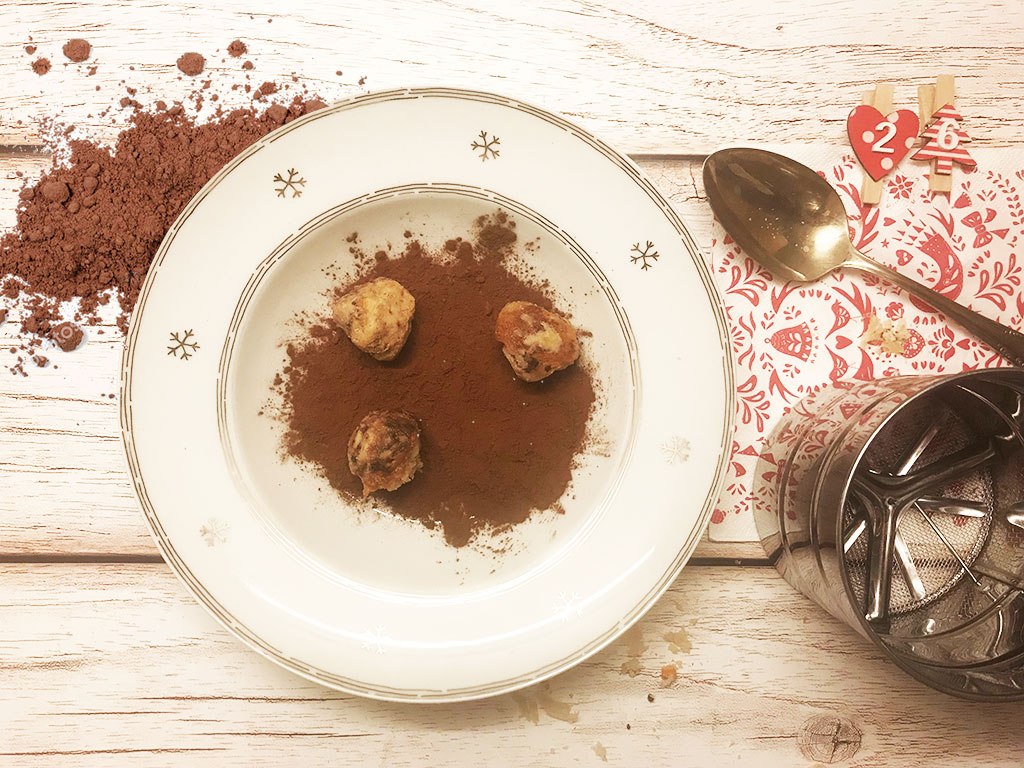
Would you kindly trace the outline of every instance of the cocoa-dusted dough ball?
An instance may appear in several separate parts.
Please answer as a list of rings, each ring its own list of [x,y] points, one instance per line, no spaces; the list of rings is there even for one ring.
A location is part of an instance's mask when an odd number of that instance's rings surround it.
[[[370,282],[352,289],[335,302],[332,308],[335,319],[356,346],[376,359],[383,361],[393,360],[402,349],[410,333],[415,306],[415,299],[399,282],[386,278],[377,278]]]
[[[503,345],[503,352],[517,376],[524,381],[533,382],[541,380],[555,371],[566,368],[575,362],[579,354],[579,345],[575,329],[565,318],[530,302],[517,301],[506,304],[499,313],[495,329],[495,337]]]
[[[351,435],[348,446],[348,459],[350,471],[362,481],[364,497],[378,490],[393,491],[411,480],[422,465],[420,454],[420,429],[418,421],[410,414],[400,411],[374,410],[365,416]]]

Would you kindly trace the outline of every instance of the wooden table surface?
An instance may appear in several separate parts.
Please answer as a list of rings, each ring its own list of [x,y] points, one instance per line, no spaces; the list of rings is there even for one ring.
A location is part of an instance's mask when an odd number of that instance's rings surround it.
[[[973,705],[932,692],[895,670],[874,648],[791,589],[765,561],[758,544],[702,544],[676,585],[628,635],[570,672],[519,693],[460,705],[414,706],[364,701],[292,677],[242,646],[192,601],[156,552],[133,496],[121,453],[116,398],[123,339],[109,322],[55,369],[0,380],[0,765],[427,765],[672,765],[1019,766],[1024,756],[1019,705]],[[1024,105],[1024,5],[976,0],[677,0],[600,2],[444,0],[300,2],[142,3],[5,0],[0,10],[0,229],[12,226],[21,173],[34,178],[52,161],[41,149],[41,118],[54,117],[110,139],[128,119],[123,110],[100,114],[136,86],[143,102],[180,97],[190,85],[175,68],[176,57],[191,49],[205,54],[214,90],[239,103],[244,73],[224,49],[236,37],[248,42],[255,84],[292,75],[328,99],[399,85],[444,84],[496,90],[561,111],[632,154],[675,205],[705,249],[711,240],[711,216],[699,181],[702,156],[719,145],[754,141],[843,144],[845,113],[875,81],[894,81],[898,105],[915,106],[917,85],[952,71],[976,146],[1019,146]],[[66,64],[59,50],[69,37],[85,37],[95,46],[88,65]],[[41,78],[29,66],[38,55],[50,58],[54,69]],[[0,347],[15,346],[14,323],[0,328]],[[664,687],[659,670],[674,662],[679,680]]]

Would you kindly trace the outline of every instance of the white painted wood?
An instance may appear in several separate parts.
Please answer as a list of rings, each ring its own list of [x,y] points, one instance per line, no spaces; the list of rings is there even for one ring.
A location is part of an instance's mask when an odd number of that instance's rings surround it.
[[[0,367],[0,489],[0,554],[110,554],[153,555],[157,552],[136,504],[122,456],[117,401],[108,396],[118,392],[123,338],[111,321],[89,330],[86,343],[73,353],[47,351],[57,368],[38,369],[30,364],[28,377],[12,376]],[[701,193],[698,162],[664,159],[643,159],[640,164],[685,217],[700,245],[709,245],[711,216]],[[48,158],[23,153],[0,155],[0,228],[12,227],[18,190],[25,178],[34,178],[50,165]],[[696,553],[696,557],[763,558],[759,545],[721,545],[705,542]],[[17,321],[14,313],[0,329],[0,363],[7,361],[9,348],[17,345]]]
[[[970,705],[930,691],[900,674],[869,645],[795,593],[769,568],[691,567],[630,636],[551,683],[493,701],[425,708],[367,702],[327,691],[288,674],[244,648],[195,605],[163,564],[0,563],[0,765],[226,764],[261,765],[598,765],[815,765],[798,747],[799,729],[815,716],[847,718],[863,732],[862,747],[841,766],[1020,765],[1019,706]],[[19,171],[33,176],[49,165],[46,156],[4,153],[3,144],[40,144],[39,118],[56,117],[109,141],[129,118],[115,103],[133,86],[144,103],[181,96],[193,85],[173,65],[185,50],[200,50],[224,105],[245,103],[243,61],[252,59],[251,86],[296,75],[328,100],[391,86],[438,84],[495,89],[564,112],[628,152],[699,154],[722,144],[748,141],[842,143],[846,110],[879,79],[897,83],[895,105],[913,107],[917,85],[948,71],[957,76],[958,98],[977,146],[1019,143],[1024,93],[1024,16],[1017,4],[972,0],[908,0],[895,15],[890,0],[700,0],[597,4],[581,1],[402,0],[389,3],[238,0],[216,3],[14,0],[0,7],[0,232],[13,224]],[[73,355],[52,354],[58,367],[15,378],[0,369],[0,558],[151,557],[156,553],[136,506],[121,458],[116,400],[122,338],[107,322]],[[699,161],[646,159],[641,163],[707,248],[711,221],[699,184]],[[758,544],[701,544],[698,558],[763,558]],[[76,35],[95,45],[89,63],[65,65],[60,46]],[[248,42],[250,55],[231,60],[224,49],[236,36]],[[675,661],[681,678],[662,689],[660,666]],[[13,324],[0,327],[0,363],[9,356]],[[48,56],[55,67],[42,78],[29,69],[37,56]],[[30,34],[40,49],[34,57],[23,52]]]
[[[111,321],[88,329],[85,344],[73,353],[64,353],[54,348],[42,351],[52,362],[43,370],[30,363],[26,366],[28,377],[10,375],[6,367],[17,357],[8,351],[19,345],[17,311],[11,311],[0,332],[0,420],[0,553],[50,552],[156,552],[145,529],[128,480],[121,447],[116,395],[119,388],[122,336]],[[16,172],[35,177],[49,166],[49,158],[24,154],[0,155],[0,228],[13,226],[17,191],[23,182]],[[0,307],[10,303],[2,298]]]
[[[524,693],[481,703],[424,708],[367,702],[327,691],[283,672],[244,648],[201,611],[162,564],[70,564],[0,563],[0,761],[2,765],[222,764],[267,765],[586,765],[812,765],[797,745],[800,728],[815,715],[848,717],[863,733],[862,747],[843,765],[1018,765],[1018,707],[969,705],[929,691],[897,672],[864,642],[793,592],[768,568],[691,567],[633,634],[576,669]],[[200,50],[225,104],[243,103],[241,61],[225,57],[225,45],[237,36],[249,43],[253,86],[294,73],[328,99],[406,84],[442,83],[499,90],[563,111],[630,152],[695,153],[740,140],[842,142],[846,107],[878,79],[897,81],[896,104],[913,105],[914,88],[944,70],[957,74],[960,100],[978,145],[1018,141],[1022,105],[1024,16],[1014,5],[972,0],[916,0],[901,5],[898,19],[884,0],[765,0],[699,0],[634,4],[466,2],[316,3],[229,2],[200,8],[158,0],[144,4],[20,1],[0,6],[0,144],[39,144],[38,118],[56,116],[110,140],[128,117],[119,107],[100,115],[135,86],[143,103],[183,95],[189,85],[172,63],[185,50]],[[73,355],[52,354],[58,367],[15,378],[0,370],[0,555],[31,558],[100,555],[151,557],[156,553],[133,500],[120,454],[116,400],[121,338],[107,322]],[[700,194],[698,162],[648,159],[641,163],[688,221],[701,245],[709,243],[710,217]],[[38,175],[49,158],[0,152],[0,230],[12,225],[19,171]],[[59,46],[71,36],[87,37],[96,47],[88,64],[64,66]],[[697,557],[762,557],[757,544],[704,544]],[[44,78],[32,73],[23,48],[29,35],[55,66]],[[675,660],[681,675],[673,687],[661,688],[660,667]],[[0,347],[12,346],[10,325],[0,328]]]
[[[109,137],[128,117],[118,106],[105,117],[98,116],[136,86],[142,102],[180,97],[191,84],[175,67],[176,58],[190,49],[204,54],[219,93],[244,80],[240,59],[229,58],[224,50],[236,36],[249,43],[253,85],[295,74],[326,98],[336,99],[369,90],[426,83],[493,89],[561,111],[631,152],[697,152],[739,141],[809,142],[842,140],[846,112],[874,82],[884,79],[898,83],[896,103],[913,107],[917,85],[946,70],[957,76],[960,103],[977,146],[1013,142],[1018,137],[1024,98],[1024,16],[1018,4],[973,0],[904,0],[895,14],[891,0],[707,0],[593,3],[582,0],[507,2],[496,0],[404,0],[389,3],[244,0],[210,3],[22,0],[0,8],[0,144],[39,142],[36,118],[58,116]],[[67,63],[60,46],[71,36],[85,37],[94,44],[93,58],[81,65]],[[40,78],[29,66],[39,56],[49,57],[54,69]],[[238,104],[246,94],[228,92],[223,101]],[[31,36],[39,49],[32,57],[23,51]]]
[[[567,766],[600,764],[594,746],[605,747],[608,764],[625,766],[812,765],[797,743],[801,728],[815,716],[848,718],[862,733],[861,748],[840,766],[1019,766],[1019,705],[977,705],[935,693],[905,676],[862,639],[797,594],[770,568],[691,567],[635,630],[578,668],[516,695],[457,705],[397,705],[356,699],[304,682],[246,649],[196,606],[164,565],[0,564],[0,724],[0,764],[6,766],[110,766],[118,759],[137,765],[452,765]],[[675,663],[679,679],[663,688],[661,667]]]

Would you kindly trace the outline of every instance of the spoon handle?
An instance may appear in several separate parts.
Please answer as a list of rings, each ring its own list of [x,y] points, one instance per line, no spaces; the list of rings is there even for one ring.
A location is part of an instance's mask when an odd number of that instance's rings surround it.
[[[995,350],[1008,361],[1019,367],[1024,366],[1024,335],[1001,324],[987,318],[904,275],[870,258],[851,248],[851,258],[843,265],[883,279],[904,289],[956,321],[963,327]]]

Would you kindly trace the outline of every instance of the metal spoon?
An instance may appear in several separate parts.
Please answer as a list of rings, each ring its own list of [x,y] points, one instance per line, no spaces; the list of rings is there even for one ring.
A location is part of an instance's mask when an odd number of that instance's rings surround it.
[[[744,251],[781,279],[813,282],[839,267],[851,268],[881,278],[902,288],[952,318],[1015,365],[1024,365],[1024,335],[986,318],[905,276],[867,257],[855,249],[849,239],[846,214],[838,193],[813,170],[793,160],[771,152],[748,148],[719,150],[708,157],[703,168],[704,185],[713,211],[725,229]]]

